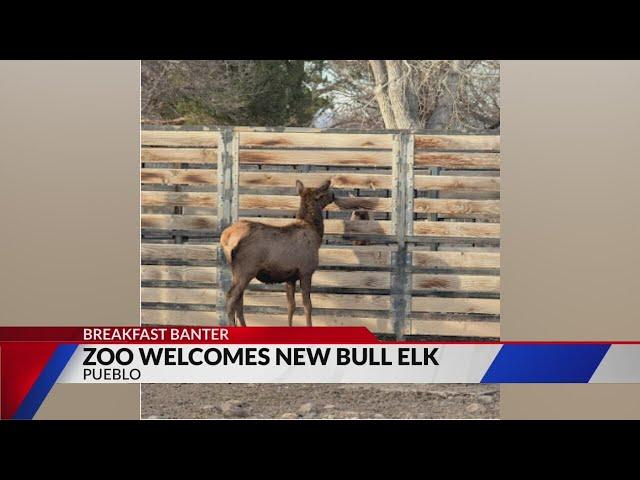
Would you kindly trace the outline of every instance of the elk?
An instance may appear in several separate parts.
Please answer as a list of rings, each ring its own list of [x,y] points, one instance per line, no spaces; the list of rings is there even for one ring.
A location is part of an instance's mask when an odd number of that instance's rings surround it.
[[[356,210],[352,212],[350,219],[352,221],[367,221],[371,220],[370,213],[366,210]],[[369,242],[366,240],[354,240],[352,244],[360,246],[369,245]]]
[[[250,281],[255,278],[264,283],[286,283],[286,293],[288,304],[288,323],[291,327],[295,308],[295,291],[296,281],[300,282],[307,327],[312,325],[312,305],[310,295],[312,275],[318,267],[319,259],[318,253],[324,233],[324,226],[322,210],[336,199],[334,193],[330,188],[330,180],[325,181],[319,188],[305,188],[302,182],[296,180],[296,190],[300,198],[300,205],[295,220],[285,226],[272,226],[256,222],[241,220],[228,227],[222,232],[220,240],[223,251],[232,273],[232,285],[226,296],[226,314],[231,324],[236,325],[236,316],[242,326],[246,326],[243,311],[243,293]]]

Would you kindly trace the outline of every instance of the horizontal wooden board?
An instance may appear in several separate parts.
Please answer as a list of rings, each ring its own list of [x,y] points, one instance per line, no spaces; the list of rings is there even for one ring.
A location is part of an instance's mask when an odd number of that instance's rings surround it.
[[[455,237],[466,238],[500,238],[500,224],[496,223],[466,222],[460,222],[428,221],[414,221],[413,227],[414,235],[419,236]]]
[[[279,132],[239,132],[239,146],[245,147],[296,148],[380,148],[391,149],[393,140],[392,135],[388,134],[359,134],[337,133],[301,133]]]
[[[319,287],[356,288],[383,289],[388,289],[390,285],[390,272],[348,271],[331,271],[317,270],[314,274],[312,280],[312,287]],[[251,283],[256,285],[261,284],[256,278]]]
[[[192,164],[208,163],[217,164],[217,160],[218,156],[217,149],[213,148],[159,148],[147,147],[141,149],[141,162],[160,163],[194,163]]]
[[[175,192],[153,191],[145,191],[141,192],[141,206],[189,206],[208,207],[213,208],[217,207],[217,193],[213,192]]]
[[[359,266],[386,267],[390,266],[391,253],[394,248],[382,246],[358,246],[343,248],[339,248],[326,246],[319,250],[319,255],[320,267],[333,266]]]
[[[500,322],[484,322],[437,320],[412,320],[409,335],[416,335],[453,336],[476,337],[484,338],[491,337],[500,338]]]
[[[351,221],[331,219],[324,220],[325,234],[347,235],[350,234],[391,235],[392,231],[392,226],[391,221]],[[243,217],[242,219],[270,225],[286,225],[292,222],[294,219],[280,218]]]
[[[478,245],[474,246],[462,245],[454,243],[447,243],[441,242],[439,244],[438,251],[445,251],[449,252],[453,251],[470,252],[481,252],[496,253],[500,253],[500,246],[484,245]]]
[[[454,190],[448,191],[442,190],[437,193],[437,198],[448,199],[457,199],[480,200],[496,200],[500,199],[500,192],[496,191],[492,192],[471,190]]]
[[[242,194],[239,201],[240,209],[255,210],[265,209],[266,210],[281,210],[291,212],[297,212],[301,200],[299,196],[272,195],[260,195]],[[368,197],[340,197],[340,208],[334,203],[329,204],[325,210],[330,211],[341,211],[347,209],[366,209],[374,211],[387,212],[391,211],[391,204],[392,200],[390,198]]]
[[[172,303],[179,304],[215,304],[217,299],[217,289],[204,289],[196,288],[192,289],[186,288],[143,288],[141,290],[141,298],[142,302]]]
[[[490,169],[500,169],[500,154],[496,153],[460,153],[416,152],[414,156],[414,165],[417,167],[424,167],[429,166],[449,168],[467,168]]]
[[[219,139],[219,133],[214,131],[178,131],[156,130],[142,130],[141,135],[141,141],[143,146],[201,146],[217,147]]]
[[[500,299],[458,298],[420,297],[412,297],[411,311],[418,312],[433,312],[470,314],[468,313],[500,315]]]
[[[414,188],[418,190],[434,190],[445,191],[466,190],[482,192],[500,192],[500,177],[485,177],[459,176],[421,175],[417,174],[414,178]]]
[[[358,173],[336,172],[319,173],[285,172],[270,172],[266,171],[254,172],[241,171],[239,177],[239,187],[286,187],[295,188],[295,183],[297,179],[303,182],[306,187],[317,187],[327,180],[331,180],[331,184],[333,188],[337,188],[352,189],[356,188],[369,189],[391,189],[392,175]]]
[[[217,259],[217,245],[201,245],[179,244],[159,244],[141,243],[141,253],[142,261],[165,260],[203,260],[212,261]]]
[[[322,314],[312,314],[312,320],[313,326],[360,326],[368,328],[371,332],[393,334],[393,324],[391,320],[384,318],[371,318],[361,317],[341,316]],[[286,314],[270,314],[252,313],[246,312],[245,319],[248,326],[288,326],[288,318]],[[304,315],[296,314],[293,318],[293,327],[306,326],[306,321]]]
[[[412,281],[412,290],[419,291],[425,290],[442,291],[475,292],[479,292],[500,293],[500,276],[476,275],[457,275],[435,274],[413,274]]]
[[[217,312],[213,311],[192,311],[176,310],[154,309],[141,309],[141,323],[144,325],[160,325],[191,326],[210,326],[219,325],[219,320]]]
[[[500,322],[473,322],[438,320],[434,321],[424,320],[413,320],[407,323],[405,334],[410,335],[434,335],[441,336],[500,337]],[[146,325],[203,326],[210,326],[219,325],[218,313],[214,311],[193,311],[157,309],[141,309],[141,324]],[[393,324],[390,319],[343,316],[321,315],[312,315],[313,326],[363,326],[376,333],[393,334]],[[288,326],[288,319],[286,314],[272,314],[252,313],[246,312],[245,317],[248,326]],[[304,315],[296,314],[293,319],[294,326],[305,326],[305,321]]]
[[[483,135],[415,135],[414,144],[416,149],[433,149],[456,150],[479,150],[500,151],[500,135]]]
[[[216,228],[217,224],[217,217],[213,216],[179,215],[145,214],[141,214],[141,227],[151,229],[186,230],[212,230]]]
[[[141,265],[141,280],[153,280],[191,282],[217,283],[217,267],[189,266],[148,265]]]
[[[362,167],[373,166],[384,166],[391,167],[391,163],[392,159],[391,152],[379,151],[343,151],[321,150],[268,150],[241,150],[239,155],[241,164],[277,165],[319,165],[358,166]]]
[[[390,307],[390,297],[385,295],[360,295],[338,294],[312,293],[312,303],[314,309],[377,310],[388,310]],[[286,295],[284,292],[270,292],[246,291],[244,297],[244,306],[263,306],[286,307],[288,306]],[[303,307],[301,292],[296,292],[296,303],[297,307]]]
[[[452,216],[470,216],[475,215],[500,216],[500,200],[477,200],[455,199],[442,199],[416,198],[414,201],[414,211],[420,213],[435,213],[444,214]]]
[[[500,268],[500,253],[464,251],[430,251],[412,250],[412,257],[413,265],[417,267],[428,268],[464,268],[473,269],[490,268],[495,269]]]
[[[217,173],[215,170],[197,169],[161,169],[143,168],[141,171],[141,183],[146,184],[217,184]]]

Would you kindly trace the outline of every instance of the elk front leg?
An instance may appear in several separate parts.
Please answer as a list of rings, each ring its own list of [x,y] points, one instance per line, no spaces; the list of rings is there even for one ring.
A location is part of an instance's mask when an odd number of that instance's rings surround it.
[[[286,282],[286,290],[288,306],[288,323],[290,327],[293,325],[293,317],[295,310],[296,306],[295,301],[295,281],[291,282]]]
[[[312,326],[312,306],[310,293],[311,289],[311,275],[307,276],[301,277],[300,282],[303,302],[306,319],[307,326]]]

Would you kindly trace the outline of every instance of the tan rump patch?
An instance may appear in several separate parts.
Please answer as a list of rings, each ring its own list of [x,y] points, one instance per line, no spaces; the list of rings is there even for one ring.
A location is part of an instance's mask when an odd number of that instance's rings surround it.
[[[231,254],[234,248],[237,246],[241,239],[248,235],[250,230],[250,223],[244,220],[240,220],[225,229],[221,234],[220,243],[226,258],[229,263],[231,263]]]

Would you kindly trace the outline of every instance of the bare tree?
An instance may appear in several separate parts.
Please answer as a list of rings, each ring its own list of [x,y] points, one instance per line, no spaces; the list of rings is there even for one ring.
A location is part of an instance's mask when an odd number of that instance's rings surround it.
[[[406,68],[405,61],[399,60],[369,60],[374,75],[376,86],[376,98],[387,128],[419,128],[421,124],[419,115],[420,107],[413,68]]]
[[[300,115],[274,121],[299,126],[308,125],[312,120],[316,126],[364,128],[423,128],[454,131],[474,131],[498,128],[500,124],[500,104],[499,65],[498,61],[462,60],[314,60],[306,62],[307,74],[304,81],[310,95],[322,101],[303,104],[311,119],[301,119]],[[240,124],[261,122],[273,125],[275,100],[273,87],[278,81],[270,81],[260,61],[238,60],[208,61],[142,61],[142,121],[167,124],[198,123]],[[282,76],[282,92],[290,90]],[[286,75],[292,75],[300,70],[291,69]],[[305,98],[301,97],[291,98],[294,103]],[[280,100],[289,94],[282,93]]]
[[[442,130],[475,131],[499,127],[500,117],[499,94],[499,63],[495,61],[439,60],[370,60],[329,62],[333,81],[327,92],[342,99],[334,110],[331,126],[356,126],[374,128],[382,126],[389,128],[424,128]]]

